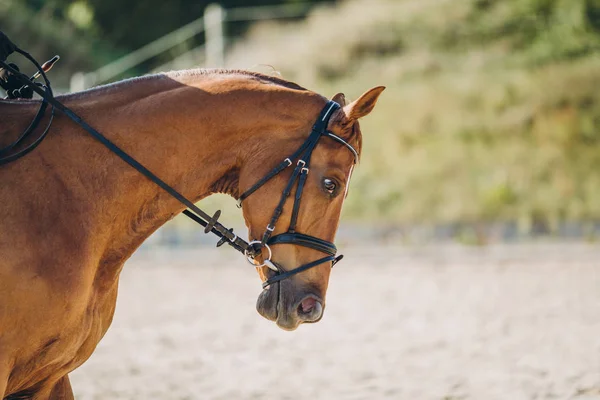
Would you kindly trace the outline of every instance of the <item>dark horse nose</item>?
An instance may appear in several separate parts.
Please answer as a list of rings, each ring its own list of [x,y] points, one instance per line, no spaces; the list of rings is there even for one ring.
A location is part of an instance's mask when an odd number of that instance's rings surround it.
[[[322,317],[323,311],[323,307],[321,301],[316,298],[312,294],[302,299],[299,303],[296,309],[299,319],[304,322],[313,322],[318,321]]]

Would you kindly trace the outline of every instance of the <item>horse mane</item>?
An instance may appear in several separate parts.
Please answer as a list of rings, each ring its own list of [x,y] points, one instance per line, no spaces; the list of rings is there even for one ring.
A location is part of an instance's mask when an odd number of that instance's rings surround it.
[[[198,76],[228,75],[235,76],[241,75],[269,84],[273,84],[295,90],[306,91],[307,89],[297,84],[278,77],[267,75],[257,72],[239,69],[214,69],[196,68],[198,69],[179,70],[146,75],[126,79],[112,83],[107,84],[94,87],[83,91],[56,96],[60,98],[76,99],[80,97],[125,88],[140,82],[151,81],[159,81]]]
[[[240,69],[211,69],[199,68],[195,69],[166,72],[166,76],[173,77],[216,74],[221,75],[244,75],[266,83],[270,83],[285,87],[290,89],[304,91],[307,89],[293,82],[281,78],[252,71]]]

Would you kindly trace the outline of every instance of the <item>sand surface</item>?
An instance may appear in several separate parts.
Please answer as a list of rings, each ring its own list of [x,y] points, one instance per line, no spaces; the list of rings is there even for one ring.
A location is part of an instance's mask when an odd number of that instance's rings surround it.
[[[70,375],[77,399],[408,399],[413,400],[428,399],[600,399],[600,247],[577,244],[550,245],[546,244],[468,248],[457,246],[430,246],[418,248],[371,247],[347,248],[345,260],[334,268],[325,316],[319,324],[302,326],[296,332],[284,332],[258,315],[254,307],[260,287],[257,275],[233,250],[176,250],[144,251],[131,258],[122,275],[118,305],[113,325],[89,361]]]

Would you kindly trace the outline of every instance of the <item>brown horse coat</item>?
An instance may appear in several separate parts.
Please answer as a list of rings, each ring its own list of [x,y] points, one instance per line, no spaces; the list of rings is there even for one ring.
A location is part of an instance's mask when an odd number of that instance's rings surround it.
[[[151,233],[182,210],[182,206],[62,115],[58,114],[47,138],[34,152],[0,169],[0,398],[69,399],[73,397],[67,374],[84,362],[92,353],[110,325],[115,309],[119,274],[125,261]],[[283,80],[240,71],[186,71],[135,79],[58,98],[164,180],[194,201],[219,191],[236,196],[296,148],[306,137],[326,98]],[[344,196],[326,198],[319,189],[318,178],[333,174],[345,185],[352,156],[330,142],[319,145],[314,155],[315,182],[308,183],[298,226],[312,235],[333,241]],[[286,294],[309,286],[324,299],[330,268],[326,265],[304,273],[282,285],[279,295],[267,294],[276,312],[271,317],[288,330],[299,323],[285,319]],[[360,147],[361,136],[356,120],[370,112],[383,88],[375,88],[336,114],[329,129]],[[252,238],[261,235],[286,177],[280,177],[244,203],[244,215]],[[38,103],[30,101],[0,101],[0,147],[10,142],[31,121]],[[315,250],[282,246],[273,255],[283,264],[291,267],[315,258]],[[266,271],[258,271],[264,280]],[[308,207],[313,213],[302,213]]]

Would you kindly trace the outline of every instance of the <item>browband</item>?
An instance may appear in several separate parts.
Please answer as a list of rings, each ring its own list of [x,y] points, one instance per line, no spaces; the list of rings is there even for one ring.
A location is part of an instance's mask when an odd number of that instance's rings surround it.
[[[358,153],[355,148],[346,141],[338,136],[328,131],[324,132],[324,136],[331,138],[342,144],[348,148],[353,154],[354,156],[354,164],[358,164],[359,157]]]

